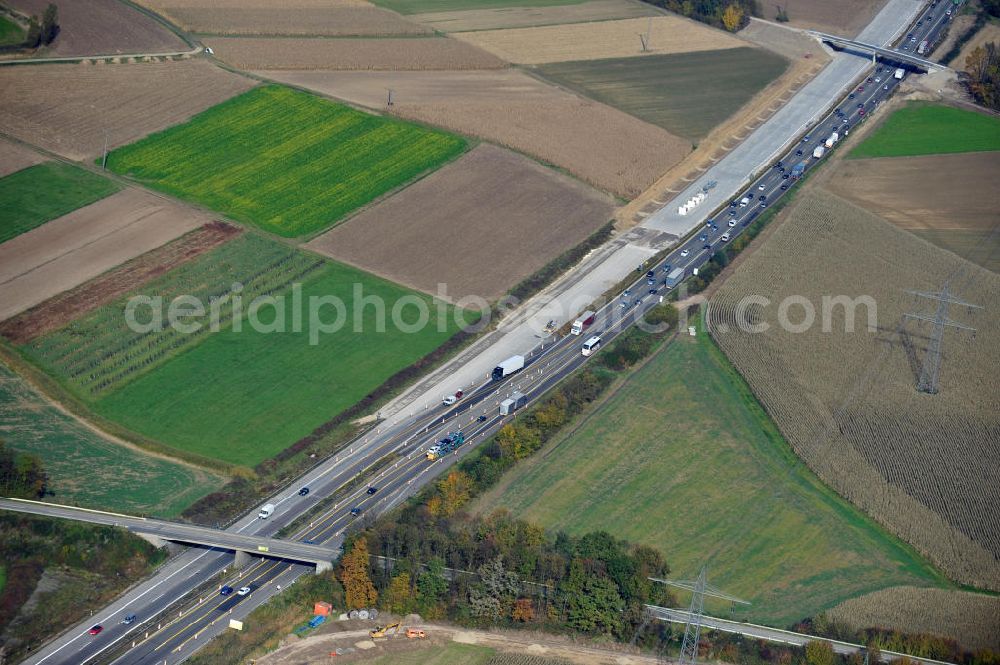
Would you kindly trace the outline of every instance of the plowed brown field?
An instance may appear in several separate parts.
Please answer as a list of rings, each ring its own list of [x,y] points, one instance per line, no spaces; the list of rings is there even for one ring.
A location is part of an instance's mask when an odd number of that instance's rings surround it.
[[[42,155],[30,149],[15,143],[0,138],[0,177],[2,177],[41,162],[46,161]]]
[[[219,37],[206,39],[206,43],[215,50],[216,57],[235,67],[251,70],[318,70],[441,70],[498,69],[506,66],[504,62],[489,53],[460,41],[443,37],[413,38],[383,38],[367,39],[359,38],[313,39],[291,38],[235,38]]]
[[[678,16],[659,16],[650,19],[641,18],[516,29],[479,31],[453,34],[457,38],[483,49],[508,62],[523,64],[537,64],[713,50],[743,47],[745,43],[726,33]],[[650,34],[649,49],[643,52],[639,35],[649,30]]]
[[[541,7],[512,7],[434,12],[408,15],[410,19],[444,32],[452,32],[540,26],[652,16],[662,16],[663,12],[649,4],[636,0],[593,0],[576,4]]]
[[[663,130],[605,105],[582,98],[515,71],[494,72],[372,73],[354,72],[263,72],[274,79],[373,108],[384,108],[388,88],[393,90],[393,114],[496,142],[563,168],[597,187],[626,198],[636,196],[692,150],[689,143]]]
[[[46,49],[48,55],[63,56],[184,51],[189,48],[183,41],[154,19],[118,0],[75,0],[71,2],[57,2],[60,32],[51,46]],[[51,0],[8,0],[8,4],[30,15],[41,16]]]
[[[786,8],[792,26],[801,28],[818,30],[843,36],[855,36],[886,3],[886,0],[800,0],[781,6]],[[775,18],[775,9],[772,3],[763,8],[764,18],[771,20]]]
[[[130,188],[79,209],[14,238],[0,246],[0,320],[5,319],[167,242],[210,220],[210,216],[138,189]]]
[[[192,31],[222,35],[303,35],[348,36],[414,35],[431,33],[431,28],[408,20],[396,13],[382,8],[361,5],[357,6],[289,7],[277,6],[224,9],[209,6],[193,7],[168,7],[165,12],[177,23]]]
[[[614,206],[613,200],[573,179],[542,166],[528,158],[491,145],[480,145],[467,155],[310,242],[309,247],[334,258],[434,295],[439,284],[445,284],[450,300],[473,294],[493,301],[523,279],[580,242],[610,220]]]
[[[0,126],[11,135],[72,159],[83,160],[101,155],[107,135],[109,149],[130,143],[148,134],[181,122],[195,114],[254,86],[256,82],[223,70],[201,60],[124,65],[65,65],[59,64],[0,68]]]
[[[54,330],[138,287],[157,276],[204,253],[239,234],[241,229],[219,222],[211,222],[177,239],[141,255],[106,273],[49,299],[34,307],[0,324],[0,333],[16,344],[23,344]]]

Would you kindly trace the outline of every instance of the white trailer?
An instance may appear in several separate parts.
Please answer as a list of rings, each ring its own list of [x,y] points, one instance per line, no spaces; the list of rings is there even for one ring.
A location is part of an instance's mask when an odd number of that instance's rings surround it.
[[[516,391],[511,394],[511,397],[502,401],[499,407],[500,415],[509,415],[519,408],[525,406],[527,402],[527,396],[520,392]]]
[[[831,148],[837,143],[839,139],[839,135],[837,132],[833,132],[825,141],[825,145],[827,148]]]
[[[570,333],[574,335],[580,335],[584,329],[590,326],[594,321],[597,313],[591,310],[587,310],[577,319],[573,322]]]
[[[813,152],[813,157],[817,159],[822,158],[826,150],[825,146],[817,146]]]
[[[526,363],[523,355],[515,355],[505,360],[495,367],[492,373],[492,380],[498,381],[522,369]]]
[[[902,68],[897,68],[894,74],[894,78],[898,80],[902,80],[904,78],[905,74],[905,70]]]

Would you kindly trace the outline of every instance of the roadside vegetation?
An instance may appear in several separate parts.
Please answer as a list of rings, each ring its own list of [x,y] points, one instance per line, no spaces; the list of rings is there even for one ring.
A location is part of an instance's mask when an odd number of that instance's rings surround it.
[[[23,169],[0,179],[0,242],[4,242],[56,218],[108,196],[121,189],[115,182],[78,167],[59,162],[46,162]]]
[[[730,32],[736,32],[747,25],[751,16],[761,16],[758,0],[701,0],[694,2],[687,0],[642,0],[653,5]]]
[[[977,47],[968,55],[964,64],[965,71],[968,76],[967,85],[970,92],[979,104],[995,111],[1000,110],[1000,45],[992,41]]]
[[[757,93],[782,74],[789,64],[787,60],[765,49],[743,47],[727,49],[599,60],[545,64],[537,68],[541,74],[556,83],[690,140],[696,142],[733,114]]]
[[[0,47],[20,44],[25,40],[26,32],[18,23],[4,15],[0,14]]]
[[[910,102],[895,111],[870,135],[849,153],[850,158],[900,157],[906,156],[1000,150],[1000,119],[985,114],[927,102]]]
[[[464,139],[397,120],[372,115],[285,87],[272,85],[259,87],[200,113],[191,120],[110,153],[107,167],[181,198],[194,201],[281,236],[294,237],[308,235],[331,226],[352,211],[461,153],[467,147]]]
[[[58,9],[57,5],[51,3],[46,6],[41,17],[16,14],[5,6],[0,6],[0,53],[34,49],[51,44],[60,32]]]

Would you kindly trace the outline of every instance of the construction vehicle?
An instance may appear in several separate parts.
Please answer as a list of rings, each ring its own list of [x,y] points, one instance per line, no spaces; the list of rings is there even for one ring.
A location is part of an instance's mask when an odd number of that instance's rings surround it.
[[[436,444],[427,450],[426,455],[427,459],[433,461],[455,450],[464,443],[465,437],[463,431],[459,431],[450,433]]]
[[[376,626],[376,628],[370,631],[369,634],[372,639],[389,637],[395,635],[399,630],[401,626],[400,621],[383,626]]]
[[[424,630],[415,628],[407,628],[405,634],[408,639],[412,639],[416,638],[421,639],[426,639],[426,633]]]

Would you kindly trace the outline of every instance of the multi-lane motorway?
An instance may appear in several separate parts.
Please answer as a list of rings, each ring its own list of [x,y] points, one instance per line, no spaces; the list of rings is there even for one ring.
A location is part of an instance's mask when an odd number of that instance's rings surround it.
[[[653,285],[643,272],[629,288],[628,298],[620,296],[600,310],[593,326],[582,336],[550,337],[528,355],[526,368],[506,381],[483,384],[452,407],[441,406],[392,427],[367,433],[271,500],[278,508],[269,520],[258,519],[255,511],[229,528],[232,532],[269,536],[315,507],[322,498],[336,496],[335,501],[288,537],[336,548],[342,543],[345,530],[398,504],[503,426],[497,404],[516,389],[535,399],[586,361],[579,350],[585,338],[598,333],[607,343],[659,301],[666,265],[685,268],[686,274],[705,263],[728,235],[733,240],[793,183],[792,166],[804,161],[806,172],[824,158],[812,158],[813,149],[835,131],[843,137],[874,110],[900,82],[893,77],[894,64],[874,65],[838,108],[821,119],[770,168],[703,227],[686,238],[659,265],[643,267],[653,271]],[[175,663],[183,661],[208,640],[227,628],[229,619],[239,619],[300,576],[313,572],[310,566],[269,559],[255,559],[236,572],[231,552],[193,549],[173,558],[154,578],[130,591],[83,625],[76,626],[28,658],[26,663]],[[947,20],[951,2],[939,2],[923,10],[917,26],[901,40],[912,51],[922,40],[936,43]],[[467,442],[454,453],[435,461],[427,460],[425,449],[449,431],[463,430]],[[221,596],[218,590],[221,586],[250,587],[250,594]],[[103,631],[93,637],[86,632],[90,623],[103,625]],[[133,613],[138,620],[125,626],[120,620]],[[309,494],[299,494],[301,487],[309,487]]]

